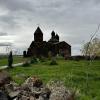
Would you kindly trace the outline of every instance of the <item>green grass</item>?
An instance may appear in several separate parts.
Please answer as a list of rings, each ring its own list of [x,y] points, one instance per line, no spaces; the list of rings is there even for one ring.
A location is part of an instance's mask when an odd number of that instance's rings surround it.
[[[14,64],[23,62],[23,60],[24,60],[22,56],[13,56],[13,62]],[[0,66],[3,66],[8,64],[8,58],[6,57],[2,58],[0,60]]]
[[[37,64],[32,64],[31,66],[27,67],[22,67],[22,66],[11,69],[8,69],[8,71],[16,82],[20,84],[24,82],[25,78],[19,77],[16,76],[18,75],[25,74],[27,76],[37,75],[38,76],[45,82],[43,83],[47,83],[49,80],[54,79],[58,79],[64,81],[64,82],[67,88],[68,87],[73,88],[77,88],[80,92],[80,98],[77,99],[80,100],[100,100],[100,61],[93,61],[90,66],[88,63],[90,62],[86,61],[73,61],[61,60],[57,60],[58,65],[51,66],[49,60],[45,61],[47,62],[41,62]],[[88,82],[87,79],[87,72],[88,74]]]

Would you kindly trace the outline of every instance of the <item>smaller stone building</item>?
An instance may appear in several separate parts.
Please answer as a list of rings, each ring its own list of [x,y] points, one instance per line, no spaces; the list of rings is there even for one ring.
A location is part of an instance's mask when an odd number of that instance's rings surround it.
[[[39,27],[38,26],[34,34],[34,42],[33,40],[29,47],[26,53],[27,58],[28,57],[33,57],[31,56],[35,57],[33,56],[37,57],[44,56],[44,57],[48,57],[49,54],[53,54],[51,55],[56,56],[58,54],[64,56],[71,56],[71,46],[67,43],[64,41],[59,41],[59,36],[57,33],[56,35],[54,31],[52,31],[51,36],[51,38],[48,42],[44,41],[43,40],[43,33]]]

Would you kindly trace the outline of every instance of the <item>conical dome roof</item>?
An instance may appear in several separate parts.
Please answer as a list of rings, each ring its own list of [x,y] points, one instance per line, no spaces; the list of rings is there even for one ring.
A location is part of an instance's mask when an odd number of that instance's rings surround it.
[[[55,36],[55,32],[53,30],[51,33],[52,37],[54,37]]]
[[[35,35],[39,34],[38,35],[42,34],[43,36],[43,33],[40,28],[41,27],[37,27],[36,31],[34,33]]]

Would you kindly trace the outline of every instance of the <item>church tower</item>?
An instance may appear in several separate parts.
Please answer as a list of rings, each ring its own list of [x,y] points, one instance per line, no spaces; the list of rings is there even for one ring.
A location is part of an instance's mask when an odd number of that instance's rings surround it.
[[[55,38],[55,33],[56,32],[52,31],[51,36],[52,39]]]
[[[37,27],[37,28],[34,34],[34,41],[37,42],[42,42],[43,40],[43,33],[40,28],[41,27]]]
[[[34,42],[33,40],[29,47],[27,51],[28,52],[24,51],[24,57],[39,57],[37,58],[44,57],[48,57],[49,52],[51,54],[53,55],[51,56],[56,56],[58,54],[63,55],[61,56],[68,57],[66,56],[70,57],[71,55],[71,46],[67,43],[64,41],[59,41],[59,36],[57,33],[56,35],[54,31],[52,31],[50,40],[48,42],[44,41],[43,40],[43,33],[40,28],[41,27],[37,27],[36,31],[34,33]]]

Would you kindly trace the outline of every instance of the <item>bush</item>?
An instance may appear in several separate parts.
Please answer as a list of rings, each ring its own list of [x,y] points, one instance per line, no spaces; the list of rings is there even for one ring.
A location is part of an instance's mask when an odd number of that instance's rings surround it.
[[[12,68],[13,60],[12,50],[9,54],[8,59],[8,67],[11,68]]]
[[[51,59],[53,60],[50,62],[50,65],[58,65],[55,59]]]
[[[25,67],[26,67],[30,66],[30,62],[29,61],[25,61],[22,66]]]
[[[46,58],[42,56],[39,58],[40,62],[45,62],[46,60]]]
[[[30,62],[32,64],[40,62],[38,61],[40,60],[36,58],[32,58]]]
[[[23,57],[27,57],[27,52],[25,51],[23,51]]]
[[[52,52],[50,50],[48,53],[48,58],[51,59],[52,57]]]

